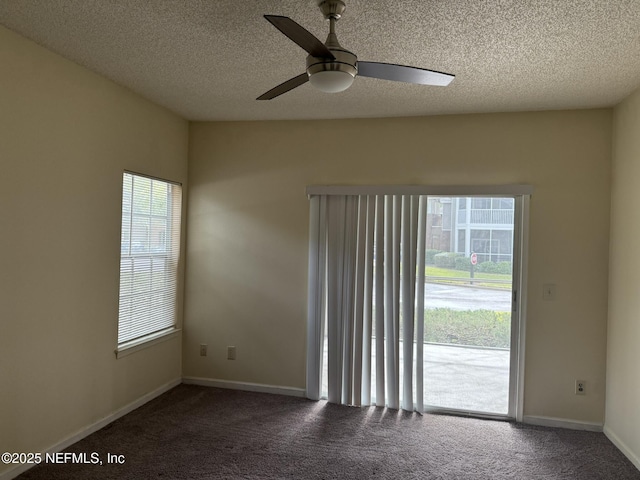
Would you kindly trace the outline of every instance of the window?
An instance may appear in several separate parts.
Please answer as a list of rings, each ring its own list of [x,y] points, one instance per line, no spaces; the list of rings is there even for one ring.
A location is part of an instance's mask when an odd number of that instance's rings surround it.
[[[458,247],[456,251],[459,253],[466,253],[466,230],[462,229],[458,229]]]
[[[491,199],[489,198],[472,198],[471,201],[471,208],[474,209],[490,209],[491,207]]]
[[[443,206],[443,221],[442,219],[443,230],[448,231],[450,231],[452,227],[452,207],[451,203],[445,203]]]
[[[125,172],[123,179],[120,280],[118,334],[118,351],[134,346],[175,330],[176,324],[176,307],[177,277],[180,242],[181,186],[173,183]]]
[[[514,208],[514,199],[512,198],[492,198],[492,208],[495,209],[502,209],[513,210]]]

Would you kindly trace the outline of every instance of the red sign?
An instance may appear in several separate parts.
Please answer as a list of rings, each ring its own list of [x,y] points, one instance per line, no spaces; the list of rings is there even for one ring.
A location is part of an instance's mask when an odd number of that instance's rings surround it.
[[[476,265],[477,263],[477,255],[476,253],[472,253],[470,257],[470,261],[472,265]]]

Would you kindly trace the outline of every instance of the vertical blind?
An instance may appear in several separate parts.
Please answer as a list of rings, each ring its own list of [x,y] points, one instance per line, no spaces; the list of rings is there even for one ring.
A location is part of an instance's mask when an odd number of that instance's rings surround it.
[[[120,278],[118,336],[119,345],[174,327],[176,323],[176,306],[177,276],[180,242],[181,186],[173,183],[125,172],[123,178]]]
[[[317,399],[321,396],[323,363],[327,361],[328,401],[352,405],[370,405],[374,394],[376,405],[419,411],[423,410],[423,390],[424,284],[425,264],[426,196],[412,195],[317,195],[311,197],[309,275],[307,389],[307,397]]]

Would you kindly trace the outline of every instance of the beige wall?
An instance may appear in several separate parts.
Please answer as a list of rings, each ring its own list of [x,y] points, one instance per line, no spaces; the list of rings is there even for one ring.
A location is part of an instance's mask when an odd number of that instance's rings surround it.
[[[122,171],[126,169],[186,182],[188,130],[187,122],[122,88],[0,27],[0,315],[0,452],[40,452],[102,418],[181,376],[181,337],[116,360],[120,223]],[[0,473],[8,468],[0,464]]]
[[[637,209],[640,201],[640,91],[637,91],[614,109],[614,120],[610,260],[609,309],[607,363],[607,397],[605,430],[640,468],[640,386],[638,371],[640,364],[640,261],[638,243],[640,236],[640,216]]]
[[[193,123],[190,130],[189,196],[185,330],[183,349],[183,375],[188,376],[304,388],[307,275],[308,208],[304,187],[310,184],[432,184],[436,185],[529,183],[536,188],[531,202],[529,284],[525,400],[525,414],[602,423],[604,414],[611,139],[611,109],[602,110],[330,121]],[[542,284],[557,284],[557,300],[542,301]],[[587,380],[589,392],[587,396],[574,396],[574,379]],[[226,361],[226,345],[237,346],[237,361]],[[198,344],[209,344],[209,357],[198,356]]]

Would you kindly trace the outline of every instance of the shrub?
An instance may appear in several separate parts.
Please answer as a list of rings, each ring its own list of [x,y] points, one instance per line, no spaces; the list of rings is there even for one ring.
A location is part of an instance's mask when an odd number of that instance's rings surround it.
[[[430,265],[434,265],[435,264],[434,257],[435,255],[443,252],[442,250],[432,249],[427,249],[426,252],[426,264]]]
[[[504,261],[502,262],[493,262],[489,261],[487,262],[482,262],[476,266],[476,271],[484,273],[505,274],[512,274],[512,267],[511,262]]]
[[[466,271],[470,271],[471,267],[470,257],[458,257],[456,258],[455,259],[455,269],[458,270]]]
[[[451,252],[442,252],[434,255],[434,262],[436,267],[454,269],[456,264],[455,261],[456,257],[462,256],[462,254]]]

